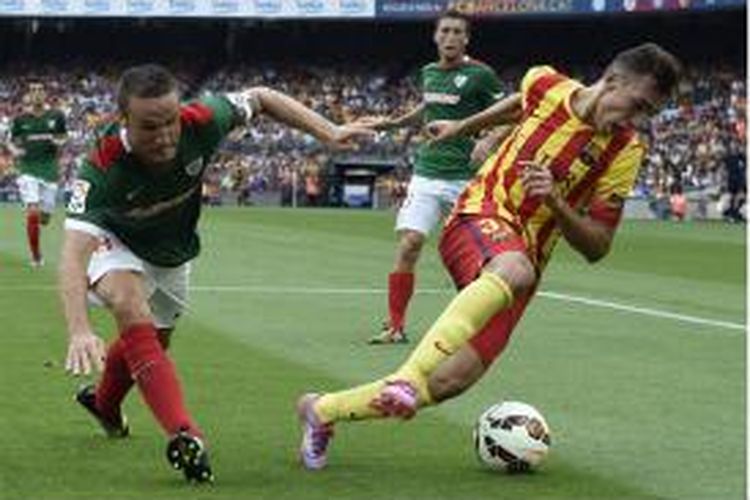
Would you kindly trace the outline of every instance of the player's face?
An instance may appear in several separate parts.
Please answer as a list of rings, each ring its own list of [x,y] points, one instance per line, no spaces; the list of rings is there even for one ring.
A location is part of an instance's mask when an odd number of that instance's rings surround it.
[[[150,98],[131,97],[129,101],[125,122],[129,141],[135,155],[146,164],[162,164],[170,162],[175,158],[181,130],[179,98],[175,91],[160,97]]]
[[[455,18],[442,18],[437,24],[434,36],[434,41],[437,46],[439,55],[441,59],[449,61],[454,61],[464,56],[469,40],[466,23],[464,20]]]
[[[610,75],[605,84],[605,89],[597,105],[594,120],[597,130],[611,131],[614,126],[639,128],[648,123],[649,119],[658,113],[664,102],[665,98],[658,93],[655,81],[651,76],[629,75]]]
[[[44,86],[40,83],[31,83],[28,87],[28,101],[30,105],[36,106],[40,106],[44,104],[46,97]]]

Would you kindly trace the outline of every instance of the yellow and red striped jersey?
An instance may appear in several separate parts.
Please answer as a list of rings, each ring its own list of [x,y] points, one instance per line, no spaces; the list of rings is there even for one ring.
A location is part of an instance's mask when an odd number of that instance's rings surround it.
[[[525,197],[520,178],[524,161],[531,161],[551,170],[557,187],[570,206],[582,211],[605,202],[615,196],[625,199],[633,187],[646,148],[633,130],[619,128],[611,133],[598,132],[578,118],[572,110],[570,102],[574,93],[584,87],[581,83],[547,66],[539,66],[530,69],[523,78],[521,86],[523,116],[515,129],[487,160],[458,200],[453,214],[473,214],[503,218],[519,229],[527,242],[530,256],[540,270],[544,268],[561,233],[551,212],[540,198]],[[605,221],[614,226],[617,221]]]

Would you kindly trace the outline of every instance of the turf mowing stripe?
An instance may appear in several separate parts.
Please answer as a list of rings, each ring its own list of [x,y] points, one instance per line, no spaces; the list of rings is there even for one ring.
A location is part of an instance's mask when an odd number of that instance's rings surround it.
[[[737,331],[746,331],[746,325],[742,324],[681,314],[668,311],[631,305],[548,291],[539,291],[536,295],[550,299],[571,302],[632,313],[695,324],[717,327]],[[339,295],[376,295],[388,293],[386,289],[378,288],[323,288],[301,287],[277,287],[230,285],[196,285],[190,287],[190,292],[208,292],[284,294]],[[20,285],[0,288],[0,292],[5,291],[40,291],[55,290],[54,286],[35,285],[29,286]],[[415,290],[417,294],[429,295],[448,294],[453,293],[454,289],[446,288],[424,288]]]

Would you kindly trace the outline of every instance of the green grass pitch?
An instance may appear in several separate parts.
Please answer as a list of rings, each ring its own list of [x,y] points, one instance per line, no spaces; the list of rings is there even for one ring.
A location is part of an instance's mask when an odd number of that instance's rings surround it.
[[[62,212],[42,235],[47,264],[42,270],[29,269],[20,208],[0,208],[0,499],[321,499],[344,498],[381,499],[465,498],[470,499],[740,499],[745,497],[745,282],[745,228],[720,224],[624,222],[609,258],[591,267],[562,243],[540,289],[550,293],[535,298],[502,358],[472,391],[409,422],[369,422],[338,426],[327,471],[306,474],[296,463],[298,428],[293,410],[296,396],[309,390],[335,390],[385,375],[406,357],[409,346],[371,347],[364,344],[385,314],[385,281],[394,254],[393,213],[325,210],[207,209],[201,223],[204,251],[194,266],[192,309],[179,323],[172,347],[191,410],[209,435],[217,483],[211,488],[191,488],[169,469],[163,457],[164,438],[135,393],[125,402],[134,435],[126,441],[109,441],[71,398],[78,382],[62,373],[65,333],[54,285]],[[471,442],[471,425],[485,407],[503,399],[519,399],[540,408],[553,429],[553,447],[547,463],[536,473],[516,477],[485,471],[476,463]],[[409,333],[418,338],[451,298],[450,283],[431,244],[419,266],[416,294],[409,311]],[[94,322],[106,338],[113,336],[112,323],[99,311]],[[571,296],[595,299],[606,304],[589,305],[569,300]],[[610,302],[648,310],[613,309]],[[694,317],[718,322],[695,323]]]

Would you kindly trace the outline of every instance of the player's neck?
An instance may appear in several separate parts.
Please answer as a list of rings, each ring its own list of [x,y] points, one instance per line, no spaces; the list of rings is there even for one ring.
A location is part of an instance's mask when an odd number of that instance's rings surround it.
[[[438,62],[438,66],[442,69],[452,69],[460,66],[469,60],[469,57],[465,54],[460,54],[462,55],[452,58],[448,58],[441,55]]]
[[[596,129],[595,111],[599,100],[604,89],[602,82],[598,82],[592,85],[584,87],[578,90],[571,96],[570,103],[571,109],[578,119]]]

